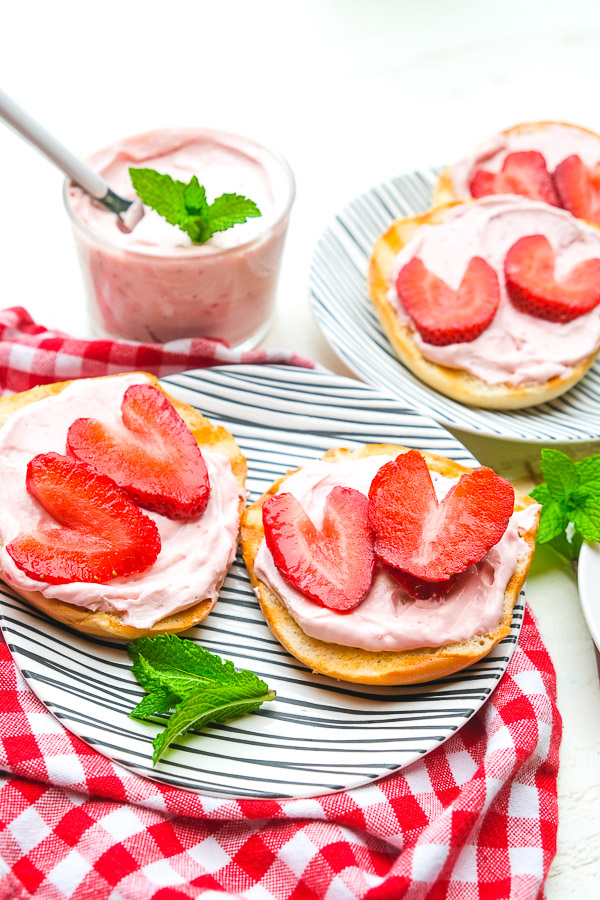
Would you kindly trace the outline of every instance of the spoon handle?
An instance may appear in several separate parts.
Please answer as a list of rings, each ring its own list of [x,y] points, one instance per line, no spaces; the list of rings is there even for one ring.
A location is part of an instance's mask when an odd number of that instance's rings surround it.
[[[8,95],[0,89],[0,117],[83,189],[99,201],[105,197],[109,189],[103,178],[80,159],[71,152],[27,112]]]

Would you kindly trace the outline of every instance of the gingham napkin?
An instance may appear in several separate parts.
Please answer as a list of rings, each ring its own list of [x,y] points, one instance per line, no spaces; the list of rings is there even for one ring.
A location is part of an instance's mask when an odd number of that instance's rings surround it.
[[[399,773],[352,791],[306,800],[218,800],[150,782],[110,762],[65,730],[45,709],[23,681],[4,642],[0,643],[0,771],[0,878],[0,899],[72,900],[219,900],[220,896],[249,900],[538,900],[543,896],[543,883],[556,849],[557,809],[556,788],[561,722],[557,709],[555,673],[532,616],[527,608],[520,639],[498,688],[479,712],[445,744]],[[0,311],[0,390],[10,393],[42,382],[142,368],[161,374],[218,362],[275,361],[310,366],[305,360],[259,353],[240,356],[208,341],[187,341],[162,347],[75,340],[35,325],[23,309]]]

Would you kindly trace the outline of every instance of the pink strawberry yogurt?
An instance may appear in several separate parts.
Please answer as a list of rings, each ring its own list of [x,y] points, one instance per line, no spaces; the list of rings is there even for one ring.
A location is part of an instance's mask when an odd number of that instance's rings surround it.
[[[466,156],[451,167],[452,186],[457,199],[468,199],[472,196],[469,187],[470,181],[477,170],[481,169],[494,173],[499,172],[507,155],[516,152],[536,150],[545,157],[548,172],[553,173],[559,163],[569,156],[578,155],[587,167],[591,167],[600,161],[600,137],[579,127],[558,123],[547,123],[532,131],[500,133],[476,148],[474,152]]]
[[[441,346],[426,343],[415,329],[413,336],[420,351],[425,358],[437,364],[470,372],[489,384],[505,383],[512,385],[541,384],[556,376],[567,377],[574,365],[597,351],[600,346],[600,307],[566,324],[550,322],[521,312],[514,307],[507,295],[504,278],[504,259],[511,246],[522,236],[536,234],[546,235],[556,254],[556,277],[560,279],[582,260],[600,257],[600,230],[572,216],[565,211],[540,202],[508,195],[494,195],[448,209],[442,224],[421,226],[396,257],[387,297],[403,323],[411,326],[411,320],[399,300],[395,284],[399,270],[412,258],[418,257],[430,271],[456,290],[472,257],[481,256],[496,270],[500,288],[500,303],[495,316],[488,328],[473,341]]]
[[[94,326],[101,334],[144,342],[162,342],[197,336],[217,337],[236,347],[256,344],[267,330],[272,313],[281,259],[294,192],[294,180],[288,165],[281,157],[251,140],[223,132],[195,129],[165,129],[127,138],[94,154],[88,161],[101,174],[113,190],[127,198],[135,199],[128,168],[151,168],[187,183],[194,174],[206,188],[209,204],[222,193],[240,193],[255,201],[263,215],[216,234],[206,244],[194,245],[187,234],[150,208],[129,234],[122,229],[117,217],[71,183],[65,187],[65,202],[72,224]]]
[[[502,617],[505,589],[514,570],[518,555],[528,548],[521,535],[533,525],[539,506],[533,505],[512,515],[504,535],[482,560],[467,570],[444,599],[414,600],[408,597],[397,582],[381,567],[377,568],[371,588],[363,600],[349,613],[341,614],[320,605],[290,585],[278,571],[264,539],[258,551],[254,568],[256,577],[271,588],[306,634],[323,641],[374,651],[399,651],[428,646],[435,647],[494,631]],[[394,457],[372,456],[359,459],[330,463],[319,460],[310,463],[287,478],[280,491],[295,495],[318,528],[322,526],[325,499],[335,485],[354,487],[366,495],[377,470]],[[442,499],[458,479],[448,479],[432,471],[432,478],[438,499]]]
[[[82,416],[97,418],[117,429],[124,429],[120,409],[125,390],[132,384],[144,383],[148,380],[137,373],[110,379],[76,381],[58,394],[24,407],[9,418],[0,430],[0,493],[3,502],[0,506],[0,563],[3,580],[20,591],[39,591],[46,597],[64,601],[93,611],[100,610],[122,614],[124,623],[145,629],[169,614],[188,608],[202,599],[216,600],[219,586],[235,555],[239,523],[239,501],[243,493],[232,472],[229,460],[225,455],[202,450],[211,483],[211,494],[205,513],[197,520],[172,520],[153,512],[145,511],[158,525],[162,547],[155,564],[141,574],[127,578],[116,578],[105,584],[77,583],[51,585],[30,578],[18,568],[4,547],[21,533],[56,526],[56,522],[26,490],[25,475],[28,461],[40,452],[65,453],[67,432],[71,422]]]

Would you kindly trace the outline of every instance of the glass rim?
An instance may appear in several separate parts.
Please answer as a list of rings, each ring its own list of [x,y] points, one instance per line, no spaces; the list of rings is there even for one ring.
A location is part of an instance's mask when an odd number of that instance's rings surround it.
[[[62,195],[63,203],[72,226],[76,230],[82,232],[92,243],[117,252],[136,255],[142,257],[169,260],[224,255],[239,251],[256,244],[263,240],[266,235],[277,227],[288,216],[296,196],[296,181],[293,171],[286,158],[280,153],[253,139],[237,133],[217,129],[185,127],[177,129],[159,129],[128,136],[122,140],[134,139],[165,130],[170,130],[192,134],[209,133],[213,135],[242,139],[267,153],[280,163],[288,181],[288,194],[282,209],[276,217],[260,232],[242,243],[227,247],[212,247],[202,244],[179,247],[180,253],[162,253],[160,249],[148,251],[126,246],[98,234],[78,217],[71,206],[68,192],[72,186],[79,187],[72,179],[65,178],[63,182]]]

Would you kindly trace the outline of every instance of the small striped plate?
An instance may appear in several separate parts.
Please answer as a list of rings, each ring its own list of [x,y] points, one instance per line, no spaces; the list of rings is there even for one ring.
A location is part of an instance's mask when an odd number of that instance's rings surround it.
[[[369,782],[406,765],[437,747],[465,723],[489,696],[504,671],[521,627],[523,597],[515,608],[511,634],[482,661],[462,673],[423,686],[382,688],[347,684],[310,673],[270,635],[250,584],[242,559],[238,556],[224,585],[218,603],[206,622],[186,635],[212,651],[258,673],[278,695],[255,714],[186,737],[170,750],[155,770],[151,765],[151,742],[158,726],[131,720],[126,716],[144,693],[131,675],[129,659],[123,646],[79,635],[38,613],[4,586],[0,586],[1,623],[5,639],[30,686],[62,724],[108,757],[134,771],[166,783],[209,794],[239,797],[303,797],[332,792]],[[284,367],[243,366],[223,367],[164,379],[166,389],[233,432],[249,462],[248,486],[253,500],[287,470],[318,457],[332,446],[358,446],[367,442],[390,442],[429,449],[466,464],[475,464],[464,447],[441,427],[363,384],[329,374]]]
[[[310,289],[316,318],[327,340],[345,363],[362,378],[441,423],[473,433],[529,442],[564,442],[600,439],[600,356],[582,381],[563,396],[551,402],[522,410],[501,412],[468,407],[439,393],[412,374],[396,357],[368,297],[366,283],[368,263],[375,240],[395,219],[424,212],[431,205],[432,191],[439,169],[427,169],[400,176],[371,189],[351,202],[324,232],[317,245],[311,266]]]

